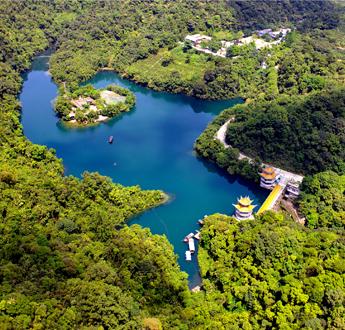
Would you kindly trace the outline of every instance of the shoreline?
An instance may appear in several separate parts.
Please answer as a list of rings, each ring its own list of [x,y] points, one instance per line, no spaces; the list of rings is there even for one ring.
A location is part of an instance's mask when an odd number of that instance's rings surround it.
[[[95,122],[87,123],[79,123],[76,121],[70,121],[62,120],[64,119],[57,117],[59,118],[59,122],[68,128],[82,128],[93,127],[106,122],[116,117],[116,116],[112,117],[107,117],[106,119],[102,120],[96,120]]]
[[[222,143],[225,148],[233,148],[231,145],[226,143],[226,132],[229,124],[230,124],[235,121],[235,116],[233,116],[222,125],[220,127],[216,133],[214,137],[214,138],[218,140]],[[293,180],[300,183],[303,181],[304,177],[303,175],[282,169],[278,167],[273,164],[269,164],[264,162],[262,162],[261,166],[272,166],[278,170],[278,172],[288,178],[289,180]],[[238,160],[242,160],[244,159],[248,161],[249,162],[253,162],[253,158],[250,157],[240,152],[239,155]]]
[[[193,95],[191,91],[183,90],[183,85],[178,87],[182,90],[169,90],[162,88],[157,87],[154,83],[152,86],[149,82],[145,82],[141,81],[130,75],[129,75],[127,71],[119,71],[114,68],[108,67],[97,69],[96,73],[101,72],[113,72],[118,75],[122,78],[132,82],[140,86],[157,92],[161,92],[171,94],[179,95],[179,94],[195,98],[199,100],[210,101],[223,101],[240,98],[246,101],[247,97],[245,96],[234,95],[224,98],[202,97],[204,96]],[[85,80],[83,83],[88,80]]]

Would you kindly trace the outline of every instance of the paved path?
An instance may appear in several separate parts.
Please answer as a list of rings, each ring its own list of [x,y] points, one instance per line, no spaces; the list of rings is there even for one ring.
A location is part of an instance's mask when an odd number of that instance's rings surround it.
[[[294,173],[275,167],[276,170],[282,177],[280,184],[286,186],[287,182],[290,181],[301,183],[304,177],[301,175]],[[226,148],[232,147],[228,144],[225,142],[227,128],[229,124],[229,123],[234,122],[235,118],[236,117],[231,117],[228,121],[223,124],[216,133],[215,138],[219,140],[224,146]],[[253,159],[242,153],[239,153],[239,160],[246,159],[250,162],[253,162]],[[262,163],[262,165],[267,166],[268,166],[268,164]]]

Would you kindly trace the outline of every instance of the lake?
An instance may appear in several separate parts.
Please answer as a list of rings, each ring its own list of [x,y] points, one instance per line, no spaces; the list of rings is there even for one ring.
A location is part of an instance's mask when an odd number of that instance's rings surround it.
[[[24,133],[32,142],[54,148],[58,157],[63,159],[66,174],[71,174],[80,177],[83,171],[97,171],[103,175],[109,176],[116,182],[126,185],[139,185],[145,189],[160,189],[170,194],[172,198],[168,204],[155,208],[130,221],[130,224],[137,223],[144,227],[149,227],[154,234],[164,234],[172,244],[179,257],[179,263],[182,270],[188,272],[190,286],[196,285],[200,280],[195,253],[191,262],[186,262],[184,256],[187,246],[182,240],[189,233],[199,229],[197,221],[205,215],[217,212],[232,215],[234,211],[233,205],[239,196],[249,195],[259,207],[269,193],[255,185],[217,169],[214,165],[197,158],[193,151],[193,143],[212,119],[224,109],[239,103],[240,99],[224,101],[205,101],[182,95],[174,95],[162,92],[156,92],[124,79],[112,72],[100,72],[89,82],[99,89],[113,83],[128,88],[136,95],[136,107],[131,111],[100,125],[87,128],[68,128],[61,124],[53,111],[52,103],[57,95],[57,88],[48,73],[48,57],[43,56],[36,58],[30,71],[23,75],[24,83],[20,98],[22,105],[22,122]],[[114,143],[110,145],[107,141],[110,135],[114,135]]]

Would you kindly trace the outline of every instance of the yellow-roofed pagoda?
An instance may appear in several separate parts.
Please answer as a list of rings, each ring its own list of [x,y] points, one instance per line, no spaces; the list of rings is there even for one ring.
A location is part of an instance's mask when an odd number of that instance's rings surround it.
[[[279,176],[275,169],[273,167],[269,166],[262,169],[264,170],[260,173],[261,178],[260,181],[260,186],[267,189],[273,189],[276,184],[277,184],[279,180]]]
[[[236,210],[235,211],[235,217],[238,221],[239,220],[253,219],[253,210],[256,206],[257,205],[252,205],[253,201],[248,196],[246,197],[242,197],[242,196],[238,199],[238,203],[237,204],[233,204]]]

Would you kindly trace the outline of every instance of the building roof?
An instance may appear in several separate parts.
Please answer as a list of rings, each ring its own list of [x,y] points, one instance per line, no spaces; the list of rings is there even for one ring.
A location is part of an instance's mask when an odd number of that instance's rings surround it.
[[[260,176],[265,179],[268,180],[272,180],[276,179],[277,175],[276,173],[269,174],[264,172],[259,174],[261,175]]]
[[[277,176],[277,174],[276,169],[270,166],[268,166],[263,168],[261,173],[259,173],[261,177],[267,180],[274,180]]]
[[[71,100],[71,103],[78,108],[82,108],[85,105],[91,103],[93,104],[94,103],[94,99],[90,97],[80,97],[76,100]]]
[[[275,169],[273,167],[269,166],[268,167],[264,167],[263,170],[264,173],[271,174],[275,173]]]
[[[187,40],[189,40],[193,42],[197,42],[201,40],[209,40],[213,39],[209,36],[197,34],[193,34],[195,35],[188,35],[184,38]]]
[[[250,199],[249,196],[243,197],[242,196],[238,199],[238,203],[242,206],[248,206],[252,204],[253,200]]]
[[[233,204],[233,205],[239,212],[244,213],[248,213],[253,211],[253,209],[257,206],[255,205],[243,206],[239,204]]]
[[[283,189],[283,187],[278,184],[278,185],[275,186],[265,201],[261,206],[257,213],[258,215],[272,208],[277,199],[277,197],[281,192]]]

